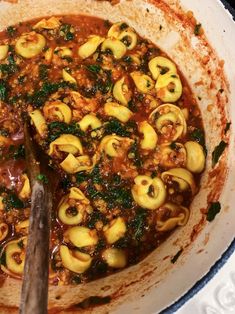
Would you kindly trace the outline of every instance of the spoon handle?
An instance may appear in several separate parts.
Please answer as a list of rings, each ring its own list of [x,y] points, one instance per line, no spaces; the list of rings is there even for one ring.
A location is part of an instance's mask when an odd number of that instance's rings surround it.
[[[20,314],[47,314],[48,288],[48,275],[49,253],[50,223],[50,213],[52,205],[51,196],[49,185],[37,180],[37,178],[40,173],[40,167],[35,157],[35,153],[32,140],[30,135],[29,128],[26,121],[24,128],[26,161],[28,174],[31,185],[31,206],[29,232],[27,247],[21,296],[20,310]]]

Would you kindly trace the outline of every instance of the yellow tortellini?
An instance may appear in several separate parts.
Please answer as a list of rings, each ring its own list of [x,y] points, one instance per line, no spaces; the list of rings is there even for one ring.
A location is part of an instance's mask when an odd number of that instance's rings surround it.
[[[121,58],[125,55],[126,51],[127,47],[126,49],[125,43],[124,45],[120,40],[113,38],[106,38],[102,44],[101,49],[103,51],[110,50],[116,59],[120,59]]]
[[[103,152],[107,155],[111,157],[117,157],[122,155],[123,153],[122,149],[122,145],[129,146],[133,143],[133,140],[126,137],[122,137],[114,135],[106,135],[102,140],[99,146],[99,152]]]
[[[195,194],[197,190],[193,175],[192,176],[191,172],[184,168],[173,168],[166,171],[161,174],[162,181],[167,182],[168,180],[169,179],[177,183],[178,183],[179,189],[182,191],[184,191],[190,188],[193,195]]]
[[[63,59],[64,58],[68,57],[72,57],[73,53],[71,49],[67,47],[61,46],[60,47],[56,47],[54,51],[54,54],[58,56]]]
[[[46,45],[46,40],[44,36],[34,31],[33,31],[29,33],[22,34],[16,42],[15,47],[16,53],[25,58],[31,58],[36,56],[40,53],[41,53],[43,49]]]
[[[69,134],[64,134],[62,135],[52,142],[50,144],[48,153],[50,156],[55,155],[59,156],[58,155],[60,151],[61,152],[70,153],[74,155],[79,154],[83,155],[83,148],[79,138],[73,135]]]
[[[75,187],[71,187],[70,190],[69,194],[64,196],[61,200],[58,207],[58,216],[62,223],[69,225],[74,225],[78,224],[82,222],[84,213],[85,211],[90,209],[90,205],[89,207],[90,202],[86,197],[81,190]],[[71,201],[71,199],[74,204],[72,206],[70,202]]]
[[[17,233],[29,234],[28,233],[29,223],[29,219],[25,219],[27,220],[22,221],[15,225],[15,229]]]
[[[199,143],[193,141],[189,141],[185,143],[185,148],[187,153],[187,157],[186,168],[190,171],[194,173],[198,173],[202,172],[205,166],[205,154],[203,148]]]
[[[60,249],[60,255],[62,262],[63,266],[71,271],[79,274],[83,273],[90,267],[92,260],[91,256],[89,254],[83,253],[77,250],[69,250],[67,246],[61,244]]]
[[[85,59],[92,55],[96,51],[99,46],[105,39],[102,37],[95,35],[91,35],[90,37],[89,35],[87,42],[86,42],[78,48],[78,55],[83,59]]]
[[[179,205],[171,203],[167,203],[162,206],[162,207],[157,214],[157,230],[162,232],[169,231],[173,229],[178,226],[183,226],[187,223],[189,216],[189,211],[186,207]],[[162,219],[165,215],[169,218],[166,219]]]
[[[59,18],[55,17],[52,17],[48,19],[43,19],[41,20],[33,26],[33,29],[47,29],[49,30],[59,28],[61,24]]]
[[[68,123],[70,123],[72,118],[72,112],[69,106],[61,101],[59,100],[54,100],[56,101],[48,102],[46,103],[43,108],[43,113],[46,120],[54,121],[58,121]]]
[[[62,71],[62,74],[63,80],[72,84],[77,84],[77,83],[76,79],[71,76],[64,68]]]
[[[159,75],[155,86],[157,92],[157,96],[164,102],[175,102],[181,97],[182,93],[182,84],[179,75],[174,72],[169,72],[163,75]]]
[[[111,116],[116,118],[122,122],[125,123],[131,118],[133,114],[131,110],[130,110],[125,106],[123,106],[113,102],[107,102],[104,106],[104,111],[106,115]]]
[[[113,244],[114,243],[124,236],[127,230],[126,224],[123,218],[122,217],[118,217],[118,218],[112,220],[108,225],[104,226],[103,231],[104,231],[104,235],[106,239],[106,240],[109,244]]]
[[[8,273],[8,271],[9,271],[14,274],[18,275],[22,275],[24,269],[25,257],[25,248],[27,244],[27,239],[28,238],[24,237],[17,240],[13,240],[7,243],[5,248],[6,262],[6,267],[2,265],[1,267],[4,272]],[[18,256],[17,260],[15,259],[16,255]]]
[[[139,123],[139,127],[138,128],[140,133],[143,134],[143,138],[140,142],[140,146],[142,149],[151,150],[155,149],[156,145],[157,145],[158,137],[154,129],[153,128],[147,121],[144,121]]]
[[[37,131],[42,138],[44,138],[46,136],[47,132],[47,126],[46,121],[42,113],[39,109],[36,109],[29,114],[34,125]]]
[[[113,89],[113,94],[114,98],[120,102],[122,104],[126,106],[130,100],[131,98],[131,94],[129,90],[128,86],[125,82],[125,77],[123,77],[115,83]]]
[[[135,71],[130,74],[139,92],[143,93],[147,93],[151,91],[154,87],[154,82],[151,78],[151,77],[138,71]]]
[[[68,155],[60,164],[60,165],[64,171],[65,170],[67,173],[72,174],[82,171],[89,170],[93,168],[93,163],[88,155],[84,155],[76,157],[73,154],[69,153]]]
[[[109,267],[116,268],[122,268],[126,266],[127,262],[127,260],[125,252],[123,250],[115,248],[107,248],[102,254],[102,258],[105,260]]]
[[[83,117],[82,120],[80,120],[78,124],[79,124],[81,130],[83,131],[87,131],[88,128],[91,128],[93,130],[102,126],[102,124],[100,120],[93,114],[91,113],[92,114],[88,114]]]
[[[163,104],[155,109],[150,115],[150,119],[155,125],[159,133],[160,133],[167,136],[167,142],[171,142],[185,135],[187,131],[187,127],[184,115],[183,114],[179,107],[176,106],[171,104]]]
[[[126,46],[128,50],[131,50],[136,46],[137,42],[137,35],[133,29],[126,24],[121,22],[120,22],[111,26],[111,27],[108,32],[108,37],[115,38],[116,38],[123,42]]]
[[[0,45],[0,61],[5,59],[7,56],[9,49],[9,45]]]
[[[67,241],[67,239],[74,245],[79,248],[96,245],[98,242],[98,238],[97,233],[95,229],[92,230],[86,227],[80,226],[74,226],[76,227],[72,227],[67,230],[64,235],[65,240]]]
[[[150,60],[148,66],[153,78],[154,78],[156,81],[159,76],[159,75],[163,75],[169,72],[173,73],[177,73],[177,70],[175,65],[173,62],[166,58],[161,56],[158,56]]]
[[[19,193],[19,197],[22,199],[26,199],[30,197],[31,190],[30,188],[30,184],[28,176],[26,174],[22,174],[21,177],[21,181],[23,181],[23,185]]]
[[[150,210],[154,210],[158,208],[165,202],[166,196],[166,190],[165,186],[163,182],[160,178],[157,177],[152,179],[151,177],[144,175],[138,175],[134,180],[134,185],[132,188],[132,195],[136,203],[140,206],[144,208],[146,208]]]
[[[6,223],[2,222],[0,224],[0,241],[3,241],[6,237],[8,235],[9,229],[8,225]]]

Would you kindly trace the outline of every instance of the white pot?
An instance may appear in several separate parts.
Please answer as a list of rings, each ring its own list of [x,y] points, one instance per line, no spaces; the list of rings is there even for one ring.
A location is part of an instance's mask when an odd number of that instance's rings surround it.
[[[124,0],[112,7],[108,1],[81,0],[77,1],[69,0],[53,1],[43,0],[19,0],[15,3],[0,1],[0,30],[15,23],[37,17],[55,14],[77,14],[81,13],[95,15],[114,22],[122,20],[130,24],[142,35],[150,39],[166,52],[178,64],[180,69],[188,81],[195,95],[201,97],[199,104],[202,112],[205,129],[208,152],[207,161],[207,167],[202,179],[200,191],[193,201],[190,219],[186,227],[179,229],[155,251],[140,263],[114,275],[84,285],[72,286],[65,290],[59,286],[50,286],[49,308],[57,307],[66,309],[69,305],[78,303],[90,296],[112,296],[112,301],[109,305],[100,306],[94,309],[94,313],[154,313],[158,313],[181,297],[203,276],[208,272],[211,267],[228,247],[234,238],[235,222],[235,143],[234,139],[235,129],[233,124],[225,139],[229,144],[228,148],[213,172],[211,168],[211,154],[215,147],[220,141],[227,121],[235,121],[235,25],[231,17],[218,0],[181,0],[184,10],[192,10],[196,18],[205,31],[206,37],[194,36],[194,28],[188,16],[184,15],[177,0]],[[15,307],[19,305],[20,281],[10,279],[1,286],[0,304]],[[210,224],[200,210],[208,207],[208,201],[217,201],[221,203],[222,210]],[[183,252],[175,264],[171,264],[171,258],[183,247]],[[224,71],[220,59],[225,61]],[[208,111],[208,105],[212,105],[212,111]],[[223,93],[219,93],[219,89],[224,89]],[[3,309],[0,313],[9,313]],[[161,24],[162,30],[158,30]]]

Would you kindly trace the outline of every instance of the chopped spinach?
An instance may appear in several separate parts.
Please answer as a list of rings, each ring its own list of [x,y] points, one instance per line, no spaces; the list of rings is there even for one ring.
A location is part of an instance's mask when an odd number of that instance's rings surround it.
[[[133,60],[132,57],[127,55],[128,56],[125,56],[121,59],[128,64],[131,64]]]
[[[194,34],[197,36],[200,34],[201,26],[200,22],[199,24],[196,24],[194,30]]]
[[[49,182],[48,179],[45,174],[40,173],[40,174],[37,175],[37,180],[38,180],[46,184]]]
[[[23,144],[19,144],[21,145],[17,146],[15,150],[14,149],[13,158],[16,159],[25,158],[25,148]]]
[[[134,218],[133,219],[129,224],[130,226],[133,230],[133,238],[138,241],[140,241],[140,240],[144,234],[145,225],[146,225],[147,212],[146,210],[142,208],[138,208],[136,211],[136,214]]]
[[[178,259],[182,253],[183,251],[183,249],[180,249],[176,254],[171,260],[171,263],[174,264]]]
[[[48,141],[51,142],[53,141],[61,135],[64,134],[72,134],[79,137],[82,136],[84,136],[84,132],[80,129],[79,125],[75,122],[71,124],[67,124],[63,122],[62,122],[55,121],[48,124],[48,130],[49,132],[48,137]]]
[[[92,64],[93,65],[88,65],[87,68],[89,71],[95,73],[99,73],[101,69],[102,69],[100,65]]]
[[[9,26],[9,28],[8,26],[6,30],[9,37],[13,37],[14,36],[16,32],[16,28],[12,26]]]
[[[67,176],[65,176],[60,182],[59,186],[60,184],[60,186],[63,190],[67,190],[71,185],[71,182]]]
[[[39,67],[39,76],[40,80],[44,81],[48,79],[48,65],[44,64],[40,64]]]
[[[87,174],[87,173],[83,171],[76,174],[76,180],[77,184],[81,184],[83,182],[88,180],[89,178],[89,174]]]
[[[127,129],[125,125],[124,125],[118,120],[114,118],[110,120],[105,124],[104,131],[105,135],[113,134],[113,133],[120,136],[125,137],[129,137],[131,135],[129,131]]]
[[[190,134],[190,138],[195,141],[197,141],[203,148],[206,155],[207,153],[207,151],[205,143],[205,137],[204,133],[202,129],[196,129],[198,128],[194,129],[192,133]]]
[[[8,88],[7,84],[4,80],[0,79],[0,101],[5,101],[7,100],[8,92]],[[1,71],[1,67],[0,69]]]
[[[142,162],[138,148],[138,144],[136,140],[131,146],[130,151],[129,149],[129,154],[130,154],[132,159],[133,159],[135,166],[139,168],[140,166],[141,168]]]
[[[173,141],[170,145],[170,148],[174,150],[178,149],[177,148],[177,146],[176,142]]]
[[[106,201],[109,208],[112,208],[116,206],[120,206],[124,209],[128,209],[132,207],[133,201],[132,197],[131,190],[123,187],[108,187],[106,191],[100,195]]]
[[[212,221],[213,221],[215,217],[220,211],[221,210],[221,206],[219,202],[212,202],[210,205],[210,206],[207,213],[207,221],[211,222]]]
[[[119,28],[121,29],[119,30],[124,30],[128,28],[128,25],[126,23],[122,23]]]
[[[102,183],[103,180],[101,175],[100,172],[99,166],[97,163],[90,174],[90,177],[93,183],[96,184],[96,183],[98,184]]]
[[[88,196],[92,199],[94,199],[101,196],[101,193],[96,189],[94,185],[90,184],[89,184],[86,190],[88,194]]]
[[[9,194],[5,197],[3,199],[3,204],[5,204],[5,210],[8,211],[9,211],[14,208],[20,209],[24,208],[24,203],[20,200],[16,194],[12,193]]]
[[[107,224],[108,220],[107,220],[106,216],[99,211],[98,210],[94,210],[89,216],[89,219],[87,223],[87,227],[91,229],[92,229],[96,226],[95,225],[98,221],[102,221],[105,224]]]
[[[4,251],[0,253],[1,254],[0,257],[0,264],[4,266],[6,266],[6,254],[5,249]]]
[[[219,160],[225,149],[228,144],[222,140],[219,144],[220,145],[217,145],[212,153],[212,167],[214,167]]]
[[[231,124],[231,122],[227,122],[224,130],[224,134],[225,134],[229,131]]]
[[[62,26],[61,24],[60,30],[60,34],[64,39],[65,41],[69,41],[74,39],[74,30],[72,25],[70,24],[63,24]]]

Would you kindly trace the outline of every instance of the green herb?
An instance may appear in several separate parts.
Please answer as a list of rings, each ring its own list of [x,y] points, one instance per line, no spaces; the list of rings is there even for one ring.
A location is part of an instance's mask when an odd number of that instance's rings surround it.
[[[133,60],[131,56],[124,56],[122,60],[127,63],[130,64],[131,64]]]
[[[73,25],[67,24],[63,24],[60,28],[60,34],[61,34],[65,41],[69,41],[74,39],[74,30],[72,26]]]
[[[81,277],[78,275],[73,275],[71,279],[71,283],[74,284],[80,284],[81,282]]]
[[[210,206],[207,213],[207,221],[211,222],[212,221],[213,221],[215,217],[220,211],[221,210],[221,206],[219,202],[212,202],[210,205]]]
[[[105,248],[106,244],[106,243],[104,239],[99,239],[98,243],[97,243],[95,251],[98,252],[99,252]],[[106,222],[107,224],[107,221]]]
[[[133,100],[130,100],[128,103],[128,108],[133,112],[137,112],[137,108],[136,105]]]
[[[40,80],[43,80],[44,81],[48,79],[48,65],[44,64],[40,64],[39,67],[39,76]]]
[[[212,153],[212,167],[214,167],[219,160],[225,149],[228,144],[222,140],[219,144],[219,145],[215,147],[214,151]]]
[[[48,179],[45,174],[41,174],[41,173],[37,175],[37,180],[41,181],[46,184],[49,182]]]
[[[17,244],[22,250],[24,248],[24,244],[23,240],[20,240]]]
[[[104,223],[102,224],[107,224],[108,220],[107,220],[106,216],[99,211],[97,210],[95,210],[90,214],[88,224],[87,222],[87,227],[91,229],[92,229],[96,226],[95,225],[98,221],[102,221]]]
[[[103,193],[99,196],[102,198],[106,201],[109,208],[113,208],[116,206],[120,206],[124,209],[128,209],[132,207],[133,201],[132,197],[131,190],[122,187],[108,187],[108,189]]]
[[[26,76],[22,75],[23,76],[19,76],[18,79],[18,83],[21,85],[25,82]]]
[[[92,64],[94,65],[88,65],[87,68],[90,72],[97,73],[99,73],[101,69],[102,69],[100,65]]]
[[[204,149],[205,155],[207,152],[207,151],[205,143],[205,138],[203,130],[199,129],[196,128],[190,135],[190,138],[193,140],[198,142]]]
[[[101,175],[100,172],[99,165],[96,164],[91,173],[90,172],[90,177],[93,183],[96,184],[96,183],[98,184],[102,183],[103,180]]]
[[[4,266],[6,266],[6,254],[5,249],[4,251],[0,253],[1,254],[0,257],[0,264]]]
[[[8,88],[7,83],[3,80],[0,79],[0,101],[5,101],[7,100],[8,92]]]
[[[129,149],[129,154],[130,154],[132,159],[133,159],[135,166],[139,168],[140,166],[141,168],[142,162],[141,158],[138,148],[138,144],[136,140],[131,146],[130,151]]]
[[[128,48],[131,44],[131,39],[127,36],[124,36],[121,40]]]
[[[119,28],[121,29],[119,30],[124,30],[128,28],[128,25],[126,23],[122,23]]]
[[[173,78],[177,78],[177,75],[174,74],[170,76]]]
[[[144,234],[145,226],[146,226],[147,212],[146,210],[142,208],[138,208],[136,212],[136,214],[133,220],[130,222],[130,226],[133,230],[133,236],[135,240],[140,241],[140,240]]]
[[[79,125],[75,122],[71,124],[67,124],[63,122],[62,122],[55,121],[48,124],[48,130],[49,132],[48,137],[48,141],[51,142],[55,140],[57,138],[62,134],[72,134],[76,136],[81,137],[85,135],[85,133],[81,130]]]
[[[177,146],[176,142],[173,142],[170,144],[170,148],[174,150],[178,149],[177,148]]]
[[[56,92],[61,88],[66,89],[64,88],[68,88],[75,89],[75,85],[68,82],[63,81],[61,82],[50,83],[45,81],[40,89],[35,91],[32,95],[28,95],[28,102],[32,103],[35,107],[39,107],[43,105],[47,99],[49,95],[50,95]]]
[[[0,129],[0,135],[8,137],[9,135],[9,131],[4,129]]]
[[[16,32],[16,28],[12,26],[9,26],[9,28],[8,26],[6,30],[9,37],[13,37],[14,36]]]
[[[156,170],[152,172],[151,177],[152,178],[158,177],[157,176],[157,171]]]
[[[12,193],[9,194],[5,197],[3,198],[3,202],[5,205],[5,210],[8,211],[9,211],[14,208],[20,209],[24,208],[24,203],[20,200],[16,194]]]
[[[60,182],[60,186],[63,190],[67,190],[71,185],[71,183],[68,177],[66,175]]]
[[[224,134],[225,134],[229,131],[231,124],[231,122],[227,122],[226,125],[225,129],[224,130]]]
[[[171,263],[174,264],[178,259],[181,254],[182,254],[183,250],[184,249],[180,249],[176,254],[171,260]]]
[[[89,184],[86,190],[88,194],[88,196],[92,199],[96,199],[94,198],[100,197],[101,193],[97,190],[96,189],[94,185],[90,184]]]
[[[94,87],[94,91],[100,91],[103,95],[108,93],[112,88],[113,84],[112,79],[112,74],[111,70],[105,70],[103,71],[105,75],[104,78],[97,79]]]
[[[105,135],[107,135],[115,133],[117,135],[124,137],[129,137],[130,135],[130,133],[124,125],[118,120],[114,118],[110,120],[105,124],[104,131]]]
[[[14,150],[13,157],[14,159],[18,159],[25,158],[25,148],[23,144],[21,144]]]
[[[194,30],[194,34],[197,36],[200,34],[201,24],[199,23],[200,24],[196,24]]]

